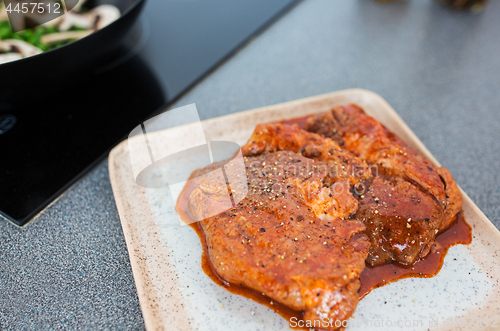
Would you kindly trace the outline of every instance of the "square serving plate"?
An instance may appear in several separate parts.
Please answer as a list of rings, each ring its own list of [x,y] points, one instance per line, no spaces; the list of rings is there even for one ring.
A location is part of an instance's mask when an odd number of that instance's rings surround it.
[[[109,170],[111,182],[127,245],[146,328],[150,330],[290,330],[289,322],[270,309],[249,299],[231,293],[213,282],[201,269],[202,248],[198,236],[190,226],[180,226],[168,188],[145,188],[136,184],[132,171],[127,140],[112,150],[109,156]],[[466,221],[471,225],[473,238],[471,245],[456,245],[449,249],[442,268],[438,275],[432,278],[412,278],[404,279],[374,290],[361,300],[349,323],[348,330],[382,330],[393,329],[416,330],[483,330],[487,329],[500,330],[500,233],[462,190],[464,199],[463,210]],[[202,124],[207,140],[226,140],[244,144],[257,124],[298,117],[327,110],[336,105],[355,103],[398,135],[437,166],[438,162],[386,101],[374,92],[358,89],[350,89],[247,111],[203,121]],[[176,127],[152,134],[162,134],[166,147],[179,134]]]

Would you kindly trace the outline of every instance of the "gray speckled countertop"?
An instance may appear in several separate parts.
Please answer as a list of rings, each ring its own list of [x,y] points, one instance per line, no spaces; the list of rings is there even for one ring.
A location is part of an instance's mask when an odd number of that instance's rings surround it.
[[[212,74],[178,102],[176,106],[196,102],[202,119],[346,88],[360,87],[377,92],[389,102],[440,162],[450,170],[462,187],[496,226],[500,227],[500,55],[500,1],[492,0],[484,14],[476,15],[447,11],[430,0],[416,0],[388,5],[379,5],[367,0],[310,0],[300,4]],[[124,239],[109,180],[107,162],[103,162],[25,229],[19,229],[5,222],[0,222],[0,329],[143,329],[144,325]]]

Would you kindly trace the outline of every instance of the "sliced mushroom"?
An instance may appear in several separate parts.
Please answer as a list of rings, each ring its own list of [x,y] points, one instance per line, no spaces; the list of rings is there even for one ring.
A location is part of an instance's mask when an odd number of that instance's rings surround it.
[[[3,53],[5,54],[0,54],[0,64],[2,64],[18,60],[23,58],[23,56],[21,54],[17,53]]]
[[[11,46],[7,44],[5,44],[0,38],[0,53],[9,52],[11,50]]]
[[[118,8],[114,6],[110,5],[102,5],[97,7],[90,11],[96,15],[95,28],[98,30],[110,24],[119,18],[121,14]]]
[[[43,43],[48,44],[52,44],[64,41],[71,40],[75,40],[83,38],[95,31],[91,30],[87,30],[85,31],[67,31],[56,33],[47,34],[41,37],[40,41]]]
[[[57,26],[60,32],[43,35],[40,40],[44,44],[52,44],[65,41],[80,39],[87,36],[96,30],[101,29],[118,19],[121,15],[119,9],[111,5],[103,5],[96,7],[88,12],[80,14],[79,11],[86,0],[79,0],[73,9],[64,15],[57,17],[41,25],[49,27],[53,26]],[[4,63],[42,53],[41,49],[21,40],[10,39],[8,40],[0,40],[0,63]],[[12,25],[16,27],[16,30],[23,30],[25,26],[25,18],[29,18],[31,23],[41,23],[52,17],[36,13],[35,14],[15,15],[15,19],[10,21]],[[7,12],[1,0],[0,1],[0,21],[9,19]],[[87,29],[84,31],[67,31],[73,27],[78,27],[82,29]]]
[[[21,54],[23,58],[24,57],[28,57],[34,55],[36,55],[42,53],[42,50],[35,46],[24,41],[13,39],[2,40],[2,46],[1,46],[4,51],[10,51]]]
[[[80,14],[73,10],[67,13],[60,18],[62,18],[58,25],[60,31],[68,31],[72,26],[78,27],[84,29],[90,29],[92,28],[97,30],[102,28],[108,25],[120,17],[120,13],[119,9],[114,6],[110,5],[102,5],[93,9],[87,13]]]
[[[81,14],[73,13],[75,12],[71,11],[62,16],[62,20],[58,26],[60,31],[66,31],[70,29],[70,28],[74,26],[85,29],[90,29],[93,27],[95,20],[95,15]]]
[[[1,3],[0,4],[0,21],[8,20],[8,15],[6,10],[4,6],[3,7]]]

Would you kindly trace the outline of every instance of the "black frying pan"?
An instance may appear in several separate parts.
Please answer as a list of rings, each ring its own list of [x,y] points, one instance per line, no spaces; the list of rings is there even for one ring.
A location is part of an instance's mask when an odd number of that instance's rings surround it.
[[[91,8],[103,4],[111,4],[120,9],[121,16],[118,20],[86,37],[55,49],[31,57],[0,65],[0,101],[16,99],[22,92],[26,92],[40,87],[47,88],[49,83],[53,85],[53,90],[56,96],[59,84],[63,84],[70,75],[75,79],[80,75],[86,75],[93,72],[97,65],[117,48],[138,17],[145,0],[89,0],[86,5]]]

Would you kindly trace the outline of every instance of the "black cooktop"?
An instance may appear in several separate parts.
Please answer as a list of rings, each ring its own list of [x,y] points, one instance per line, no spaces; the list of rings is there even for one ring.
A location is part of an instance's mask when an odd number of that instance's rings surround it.
[[[89,79],[65,81],[45,96],[34,93],[14,102],[0,100],[0,121],[12,127],[4,133],[0,132],[0,215],[20,226],[26,224],[67,189],[80,177],[100,160],[137,125],[165,108],[241,46],[247,40],[289,9],[297,1],[293,0],[213,0],[209,1],[149,0],[141,17],[124,44],[108,63],[95,68],[95,72]]]

